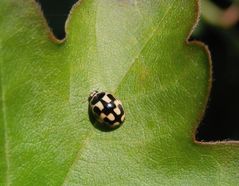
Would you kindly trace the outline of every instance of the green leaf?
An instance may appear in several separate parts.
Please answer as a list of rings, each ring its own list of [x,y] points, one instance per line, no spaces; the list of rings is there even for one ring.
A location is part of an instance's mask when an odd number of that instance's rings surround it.
[[[221,184],[236,185],[239,180],[238,170],[239,156],[239,149],[230,145],[200,145],[193,141],[194,131],[205,109],[211,80],[209,58],[205,48],[200,43],[189,44],[185,42],[198,16],[198,2],[182,0],[85,0],[73,9],[67,24],[67,37],[64,43],[58,44],[48,40],[46,25],[34,1],[26,0],[0,0],[0,48],[1,106],[0,119],[0,185],[167,185],[199,185],[206,184],[217,185]],[[126,120],[122,127],[112,132],[102,132],[94,128],[89,121],[87,100],[89,93],[96,89],[112,92],[123,102],[126,114]]]

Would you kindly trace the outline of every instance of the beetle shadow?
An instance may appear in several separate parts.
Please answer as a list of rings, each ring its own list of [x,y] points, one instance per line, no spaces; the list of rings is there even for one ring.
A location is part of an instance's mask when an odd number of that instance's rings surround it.
[[[104,124],[99,123],[92,112],[91,108],[92,107],[88,106],[88,113],[89,119],[92,125],[97,129],[103,132],[111,132],[119,128],[121,125],[119,125],[116,127],[112,128]]]

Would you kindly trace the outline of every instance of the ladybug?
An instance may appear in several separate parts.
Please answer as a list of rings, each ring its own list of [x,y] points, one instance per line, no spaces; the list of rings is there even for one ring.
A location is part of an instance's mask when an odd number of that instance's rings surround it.
[[[125,114],[121,101],[117,99],[111,94],[106,92],[101,92],[95,91],[90,94],[90,95],[88,99],[89,103],[89,111],[91,116],[93,116],[93,121],[95,124],[93,125],[98,125],[97,128],[105,129],[109,129],[110,130],[115,129],[122,125],[125,119]]]

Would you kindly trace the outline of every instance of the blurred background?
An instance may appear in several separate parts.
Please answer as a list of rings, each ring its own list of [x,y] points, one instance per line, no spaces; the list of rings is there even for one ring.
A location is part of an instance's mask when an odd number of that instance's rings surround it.
[[[201,0],[201,18],[199,24],[190,39],[191,40],[199,40],[207,44],[211,52],[213,65],[213,82],[212,89],[207,108],[206,113],[197,131],[196,138],[199,141],[237,140],[239,140],[239,0]],[[48,23],[54,34],[59,39],[63,39],[65,35],[64,27],[67,16],[72,6],[78,0],[36,0],[41,6]]]
[[[227,140],[239,140],[239,0],[201,0],[201,19],[197,28],[193,34],[191,39],[196,39],[202,41],[207,44],[211,52],[213,65],[213,79],[212,90],[205,116],[199,127],[197,135],[197,139],[206,141]]]

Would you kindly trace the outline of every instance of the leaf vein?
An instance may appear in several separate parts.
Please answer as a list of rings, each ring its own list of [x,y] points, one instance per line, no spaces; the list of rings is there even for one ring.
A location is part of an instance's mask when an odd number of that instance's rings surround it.
[[[113,92],[117,92],[118,89],[121,84],[127,76],[133,67],[140,55],[147,45],[151,40],[152,39],[154,35],[159,29],[161,25],[161,24],[167,16],[171,11],[173,6],[176,1],[177,0],[174,0],[170,5],[159,22],[157,25],[158,25],[152,32],[139,52],[136,56],[132,61],[130,66],[126,72],[122,77],[117,86],[116,87],[115,91]]]
[[[80,159],[81,157],[81,155],[83,151],[86,147],[88,143],[91,136],[92,136],[92,132],[90,131],[86,136],[86,137],[82,145],[81,146],[79,151],[78,151],[76,156],[74,160],[70,166],[68,171],[64,179],[62,186],[66,185],[66,182],[70,176],[70,172],[72,172],[69,170],[73,169],[73,168]]]
[[[9,168],[9,146],[7,130],[7,119],[6,112],[5,95],[3,83],[3,73],[2,62],[1,64],[1,105],[2,109],[3,121],[4,137],[3,135],[4,141],[5,157],[6,166],[5,177],[5,181],[6,185],[10,185],[9,180],[9,174],[8,176]]]

